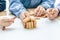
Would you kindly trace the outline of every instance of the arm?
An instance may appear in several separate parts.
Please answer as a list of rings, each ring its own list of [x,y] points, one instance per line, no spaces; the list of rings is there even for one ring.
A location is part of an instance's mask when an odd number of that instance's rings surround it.
[[[20,0],[10,0],[10,6],[9,10],[16,16],[19,17],[20,13],[24,12],[26,10],[22,3],[21,4]]]
[[[47,9],[48,8],[53,8],[54,6],[55,0],[42,0],[42,3],[40,5]]]
[[[57,8],[58,8],[60,12],[60,4],[58,4],[54,7]]]
[[[54,8],[58,8],[59,12],[58,16],[59,14],[60,16],[60,4],[59,4]]]

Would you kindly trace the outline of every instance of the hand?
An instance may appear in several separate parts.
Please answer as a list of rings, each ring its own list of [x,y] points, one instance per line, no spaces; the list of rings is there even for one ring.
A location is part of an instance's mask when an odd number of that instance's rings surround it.
[[[41,6],[38,6],[34,11],[34,15],[35,17],[39,17],[44,16],[46,12],[45,10],[46,9]]]
[[[2,26],[2,30],[5,30],[5,27],[9,26],[15,21],[13,20],[17,17],[12,18],[4,17],[0,19],[0,26]]]
[[[46,10],[48,18],[51,20],[55,19],[58,15],[59,12],[57,8],[50,8]]]
[[[26,18],[26,17],[30,17],[29,12],[27,11],[23,12],[20,14],[20,19],[22,20]]]
[[[31,17],[28,17],[23,20],[23,21],[25,28],[30,29],[36,28],[36,19]]]
[[[31,17],[30,18],[29,12],[23,12],[25,13],[21,13],[20,16],[21,19],[24,26],[24,28],[29,29],[36,28],[36,19]]]

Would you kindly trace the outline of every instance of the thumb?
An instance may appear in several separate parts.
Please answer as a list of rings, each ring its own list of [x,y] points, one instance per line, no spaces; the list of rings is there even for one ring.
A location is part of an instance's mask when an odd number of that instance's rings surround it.
[[[9,21],[14,22],[14,21],[16,17],[9,19]]]

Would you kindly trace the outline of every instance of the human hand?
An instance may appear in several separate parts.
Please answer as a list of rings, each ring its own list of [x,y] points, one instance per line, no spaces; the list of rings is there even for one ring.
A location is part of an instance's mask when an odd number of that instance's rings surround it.
[[[29,29],[36,28],[36,19],[32,17],[31,18],[28,12],[24,12],[26,13],[22,13],[21,12],[20,17],[24,26],[24,28]]]
[[[4,17],[2,18],[0,18],[0,26],[2,26],[2,30],[5,30],[5,27],[7,27],[11,25],[14,21],[14,19],[17,17],[12,18]]]
[[[58,15],[59,12],[57,8],[50,8],[46,10],[47,14],[47,17],[51,20],[55,19]]]
[[[41,7],[43,6],[38,6],[34,11],[34,15],[35,17],[39,17],[44,16],[46,12],[45,8]]]

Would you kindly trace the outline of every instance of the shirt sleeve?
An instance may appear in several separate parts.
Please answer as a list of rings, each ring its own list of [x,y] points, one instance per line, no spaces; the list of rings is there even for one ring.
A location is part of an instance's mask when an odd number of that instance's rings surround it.
[[[20,1],[21,0],[10,0],[10,7],[9,8],[10,12],[12,12],[15,16],[19,17],[20,13],[24,12],[25,10],[26,12],[26,9]]]
[[[48,8],[53,8],[54,6],[55,0],[42,0],[41,4],[40,5],[47,9]]]
[[[58,8],[60,12],[60,3],[56,5],[55,4],[55,8]]]

